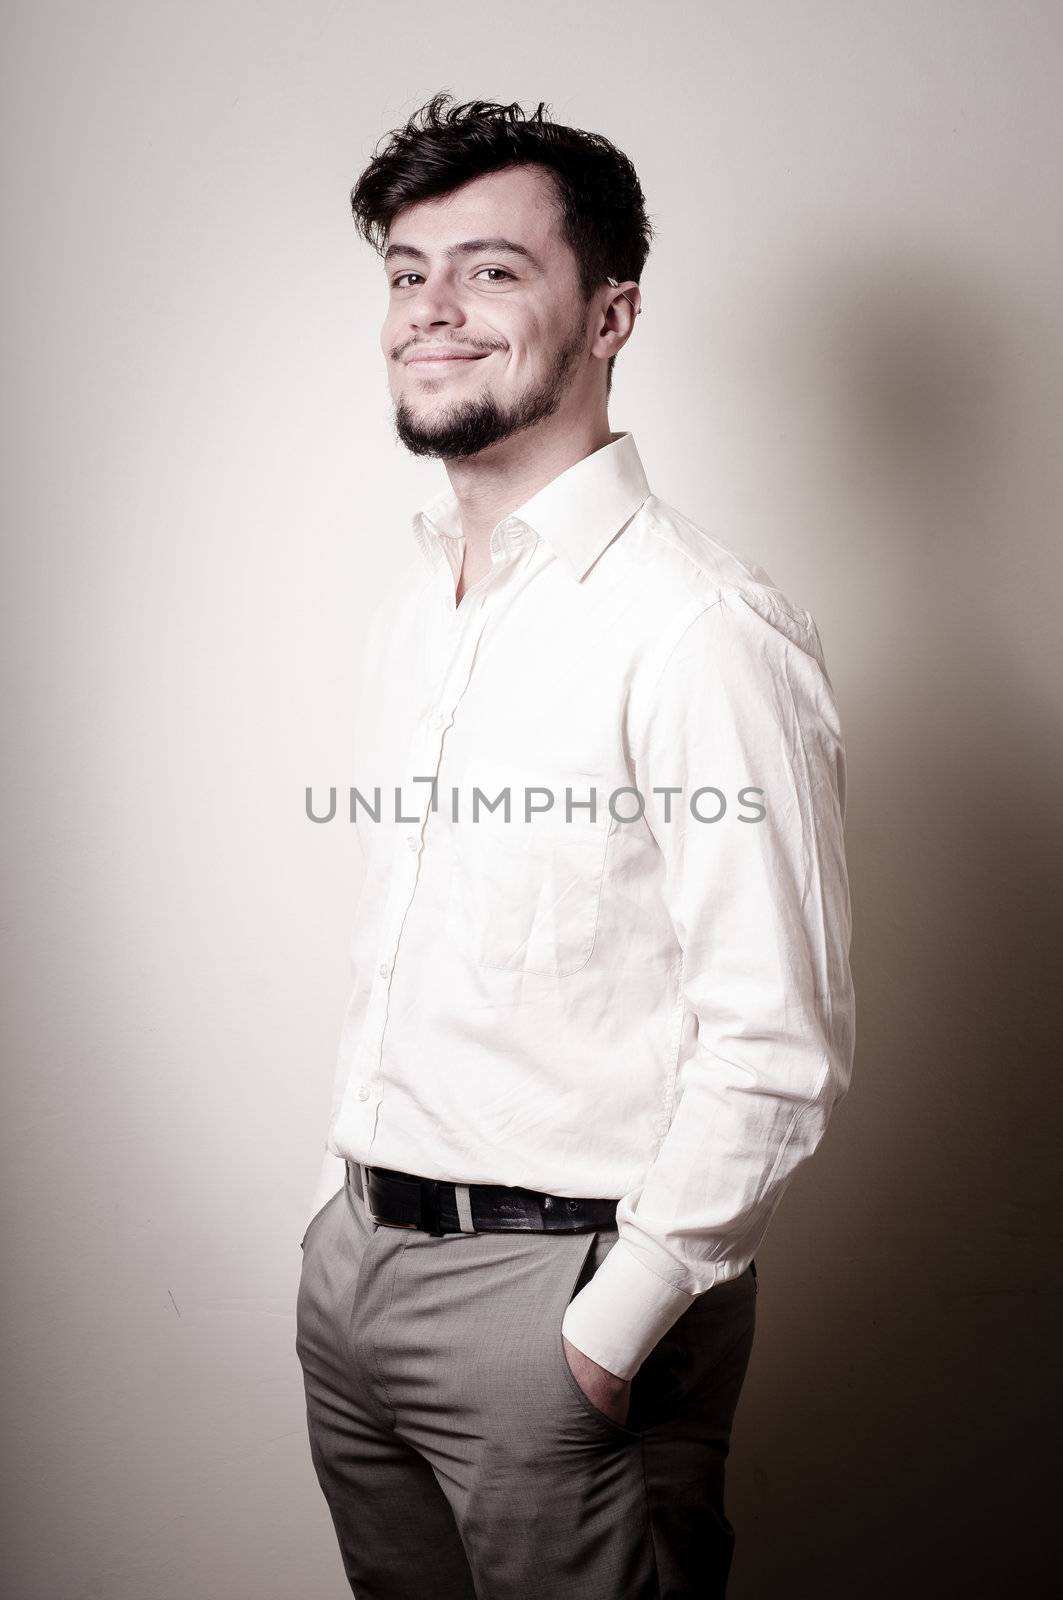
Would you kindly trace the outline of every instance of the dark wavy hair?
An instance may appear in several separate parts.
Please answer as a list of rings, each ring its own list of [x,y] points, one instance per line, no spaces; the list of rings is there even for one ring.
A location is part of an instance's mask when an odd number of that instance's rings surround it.
[[[653,235],[641,188],[633,163],[605,137],[547,120],[543,101],[529,117],[516,102],[508,105],[478,100],[447,106],[454,96],[440,90],[401,127],[384,136],[350,193],[352,212],[361,236],[381,255],[397,211],[410,204],[449,193],[475,177],[530,162],[545,167],[552,176],[559,203],[562,234],[576,258],[584,303],[609,279],[640,281]],[[611,387],[615,355],[607,363],[607,396]]]

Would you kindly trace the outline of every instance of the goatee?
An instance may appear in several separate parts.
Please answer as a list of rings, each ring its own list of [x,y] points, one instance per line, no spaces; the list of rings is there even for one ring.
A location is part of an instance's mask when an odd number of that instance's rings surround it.
[[[446,460],[470,457],[556,413],[562,402],[571,373],[584,347],[585,329],[581,318],[580,325],[559,349],[551,368],[542,381],[509,406],[503,406],[489,393],[455,403],[440,415],[425,419],[416,418],[404,396],[395,405],[395,429],[397,438],[412,454]]]

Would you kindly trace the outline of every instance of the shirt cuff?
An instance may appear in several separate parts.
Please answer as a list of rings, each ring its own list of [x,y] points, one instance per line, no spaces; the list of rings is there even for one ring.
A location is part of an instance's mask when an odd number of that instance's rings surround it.
[[[628,1249],[621,1235],[589,1281],[568,1304],[562,1323],[562,1335],[592,1361],[621,1378],[632,1379],[645,1358],[696,1297],[668,1283],[647,1267]]]

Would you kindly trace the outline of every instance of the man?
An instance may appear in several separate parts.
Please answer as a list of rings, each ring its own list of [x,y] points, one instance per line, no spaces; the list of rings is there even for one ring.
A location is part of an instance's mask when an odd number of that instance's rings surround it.
[[[651,231],[632,164],[606,140],[487,102],[449,108],[439,94],[378,153],[351,194],[357,223],[382,256],[389,296],[381,337],[399,437],[412,453],[441,458],[450,484],[414,516],[410,580],[375,609],[365,646],[354,809],[368,864],[353,937],[354,990],[343,1027],[323,1172],[305,1237],[296,1320],[312,1454],[353,1592],[365,1600],[641,1600],[724,1595],[735,1537],[723,1504],[724,1460],[753,1338],[757,1249],[787,1183],[815,1149],[850,1077],[854,1036],[842,735],[816,625],[756,568],[651,493],[632,435],[609,428],[611,366],[634,330]]]

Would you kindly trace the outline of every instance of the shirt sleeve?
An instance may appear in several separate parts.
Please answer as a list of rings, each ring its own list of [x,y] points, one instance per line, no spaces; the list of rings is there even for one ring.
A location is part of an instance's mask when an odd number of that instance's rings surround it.
[[[779,591],[724,590],[689,622],[664,662],[632,742],[646,820],[660,848],[662,890],[681,953],[680,979],[685,1016],[671,1124],[643,1179],[617,1203],[618,1241],[566,1310],[562,1332],[579,1350],[620,1377],[630,1378],[661,1337],[701,1293],[746,1271],[790,1180],[820,1144],[830,1113],[850,1085],[855,1037],[855,1000],[849,963],[851,912],[844,848],[845,760],[842,732],[815,622],[774,597]],[[681,786],[667,821],[665,786]]]

